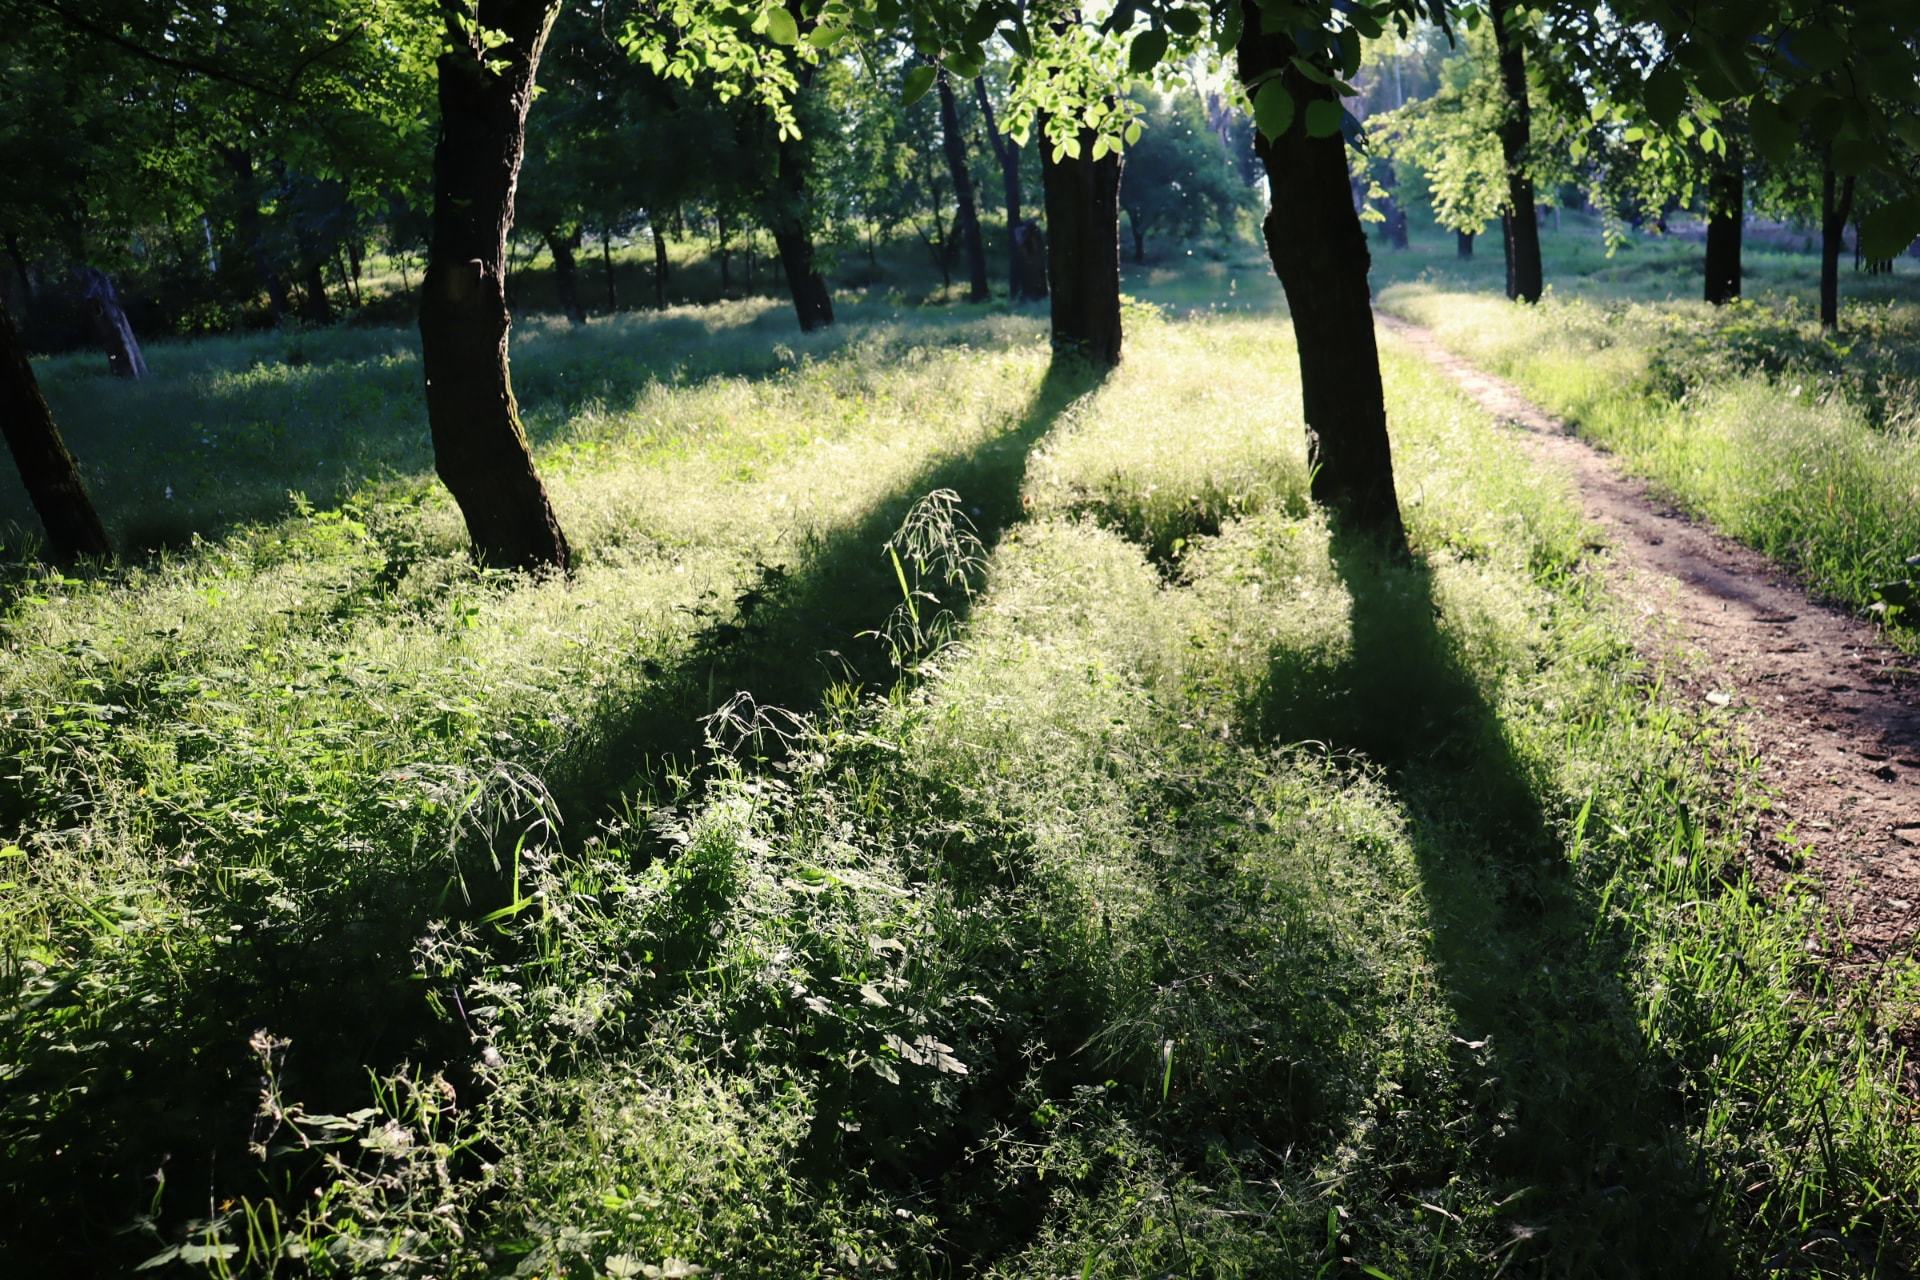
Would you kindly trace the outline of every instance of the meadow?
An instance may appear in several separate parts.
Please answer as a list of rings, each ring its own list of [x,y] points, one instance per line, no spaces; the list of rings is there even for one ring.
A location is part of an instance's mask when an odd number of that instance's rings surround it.
[[[1049,361],[1044,315],[990,307],[921,306],[878,289],[808,338],[763,299],[621,314],[580,327],[529,316],[515,332],[514,376],[551,494],[579,551],[572,579],[477,569],[432,477],[411,334],[369,327],[153,344],[150,381],[112,384],[88,357],[40,364],[47,391],[122,545],[147,553],[122,570],[70,577],[11,560],[0,585],[0,1258],[25,1273],[689,1276],[1901,1275],[1920,1265],[1920,1140],[1906,1086],[1920,971],[1904,958],[1854,965],[1816,885],[1790,872],[1763,891],[1750,865],[1765,804],[1735,713],[1690,696],[1684,654],[1647,656],[1564,478],[1535,470],[1506,429],[1384,335],[1384,374],[1414,548],[1410,564],[1334,535],[1309,504],[1292,335],[1254,252],[1169,258],[1132,275],[1128,360],[1110,375]],[[1912,533],[1909,303],[1802,399],[1780,381],[1826,358],[1767,329],[1755,344],[1788,352],[1780,366],[1654,359],[1737,325],[1595,266],[1534,313],[1504,311],[1428,247],[1395,262],[1381,301],[1519,380],[1638,469],[1863,606],[1882,555]],[[1817,440],[1819,460],[1860,479],[1827,504],[1864,532],[1847,535],[1796,498],[1836,479],[1754,469]],[[1769,391],[1792,429],[1732,439],[1739,398]],[[1617,374],[1554,397],[1612,334]]]

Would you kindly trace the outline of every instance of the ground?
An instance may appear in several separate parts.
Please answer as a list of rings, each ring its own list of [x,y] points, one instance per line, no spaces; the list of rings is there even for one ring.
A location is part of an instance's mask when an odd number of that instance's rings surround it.
[[[517,579],[467,561],[456,514],[430,480],[404,331],[259,336],[154,349],[155,380],[120,388],[76,358],[44,363],[117,534],[158,557],[84,580],[14,568],[0,669],[0,849],[7,875],[0,1178],[8,1256],[40,1271],[174,1268],[477,1275],[1903,1275],[1920,1259],[1920,1165],[1902,1038],[1914,1028],[1916,971],[1904,949],[1867,967],[1817,861],[1780,868],[1777,726],[1721,680],[1708,633],[1649,633],[1640,542],[1593,519],[1584,457],[1532,454],[1503,419],[1447,385],[1425,340],[1382,332],[1412,565],[1333,535],[1306,503],[1299,386],[1270,277],[1245,253],[1162,261],[1128,287],[1156,305],[1133,306],[1126,365],[1107,378],[1048,364],[1041,316],[887,300],[846,306],[836,332],[801,339],[775,303],[693,307],[516,332],[515,370],[557,508],[581,552],[573,581]],[[1865,618],[1902,482],[1900,353],[1909,302],[1889,305],[1879,337],[1776,366],[1695,360],[1695,349],[1780,349],[1687,306],[1611,296],[1600,257],[1559,249],[1560,277],[1592,290],[1519,320],[1434,333],[1509,344],[1503,367],[1664,495],[1774,554]],[[1753,472],[1725,459],[1766,456],[1727,434],[1751,379],[1824,379],[1803,402],[1766,382],[1839,471]],[[1448,318],[1499,306],[1428,249],[1381,263],[1383,306]],[[1612,352],[1611,400],[1555,403],[1542,348],[1574,363],[1612,308],[1645,308],[1650,339]]]

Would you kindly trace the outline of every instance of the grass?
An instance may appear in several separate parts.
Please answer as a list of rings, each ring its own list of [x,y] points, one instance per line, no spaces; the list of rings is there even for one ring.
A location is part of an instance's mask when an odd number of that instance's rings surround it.
[[[1380,306],[1430,328],[1451,348],[1519,385],[1682,507],[1799,572],[1822,595],[1893,621],[1889,636],[1910,649],[1915,646],[1911,557],[1920,549],[1920,290],[1907,263],[1889,277],[1843,277],[1842,337],[1822,336],[1811,300],[1817,261],[1796,254],[1750,253],[1746,302],[1719,309],[1686,300],[1698,254],[1671,244],[1642,243],[1609,266],[1594,269],[1590,228],[1548,237],[1551,292],[1536,308],[1515,309],[1487,291],[1486,269],[1428,266],[1380,292]]]
[[[477,571],[390,394],[368,404],[396,452],[288,516],[268,496],[309,462],[288,450],[251,516],[202,505],[206,540],[88,581],[15,571],[0,644],[0,992],[0,1257],[28,1270],[441,1275],[1073,1275],[1900,1274],[1920,1256],[1920,1159],[1896,1041],[1913,1023],[1914,971],[1898,962],[1840,987],[1812,885],[1763,895],[1744,870],[1758,804],[1730,713],[1679,701],[1627,641],[1562,480],[1531,471],[1500,430],[1388,342],[1386,371],[1416,562],[1397,566],[1332,534],[1308,507],[1290,335],[1272,315],[1133,313],[1128,364],[1110,378],[1048,365],[1039,319],[970,309],[860,309],[835,336],[799,342],[757,303],[528,334],[515,362],[556,504],[582,557],[571,584]],[[156,357],[153,394],[325,439],[334,389],[389,376],[401,339],[346,332],[307,335],[308,363],[251,370],[249,338]],[[1175,313],[1205,293],[1179,278],[1141,283]],[[692,336],[695,358],[679,376],[639,357]]]

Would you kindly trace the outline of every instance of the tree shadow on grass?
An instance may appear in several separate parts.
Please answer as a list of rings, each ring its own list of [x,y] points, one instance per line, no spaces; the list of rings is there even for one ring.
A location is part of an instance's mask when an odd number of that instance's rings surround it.
[[[1268,740],[1317,738],[1378,763],[1405,811],[1433,936],[1434,960],[1454,1011],[1464,1078],[1475,1083],[1477,1175],[1491,1183],[1510,1234],[1504,1256],[1487,1262],[1521,1274],[1618,1276],[1722,1274],[1726,1264],[1713,1237],[1710,1190],[1666,1066],[1645,1043],[1620,975],[1628,962],[1625,945],[1605,927],[1592,891],[1577,880],[1540,801],[1541,785],[1511,746],[1497,710],[1445,631],[1431,571],[1423,562],[1396,564],[1361,534],[1335,532],[1330,559],[1351,597],[1351,646],[1343,658],[1304,671],[1293,652],[1273,664],[1256,715]]]
[[[867,692],[882,690],[900,674],[882,630],[902,601],[902,584],[885,546],[914,506],[940,489],[954,492],[975,536],[988,552],[1023,514],[1023,490],[1030,455],[1070,406],[1100,387],[1105,372],[1076,359],[1051,363],[1026,406],[1005,430],[967,452],[936,459],[854,522],[828,532],[805,549],[798,569],[763,565],[760,578],[715,615],[695,638],[683,662],[658,672],[632,699],[603,708],[580,753],[550,770],[551,784],[567,829],[575,838],[589,833],[613,802],[657,795],[672,773],[696,767],[706,740],[705,717],[739,692],[750,695],[755,705],[803,714],[816,710],[829,687],[848,686]],[[972,604],[969,593],[944,591],[939,605],[963,622]]]
[[[64,437],[77,457],[115,546],[129,559],[190,547],[195,538],[216,539],[244,525],[286,518],[296,491],[322,510],[344,502],[371,479],[432,475],[434,463],[427,427],[416,336],[410,328],[387,332],[291,333],[242,339],[232,351],[197,361],[183,354],[172,369],[161,347],[155,378],[135,384],[63,370],[46,381]],[[760,382],[777,377],[805,361],[833,358],[855,345],[938,343],[947,333],[984,317],[974,309],[930,309],[903,326],[879,308],[858,308],[847,322],[812,336],[797,333],[785,308],[633,313],[575,330],[553,320],[523,328],[514,345],[513,378],[529,440],[537,450],[574,439],[579,416],[597,404],[616,415],[633,408],[654,386],[689,388],[723,378]],[[10,466],[0,465],[0,558],[17,560],[28,540],[37,540],[38,522]]]
[[[209,944],[133,970],[152,988],[107,1004],[114,1022],[99,1028],[82,1054],[19,1044],[21,1068],[0,1100],[0,1186],[21,1192],[0,1214],[0,1262],[86,1273],[125,1270],[159,1246],[121,1228],[161,1202],[155,1188],[168,1186],[164,1226],[259,1187],[260,1165],[240,1148],[259,1100],[260,1076],[243,1048],[256,1028],[292,1043],[279,1075],[286,1094],[321,1112],[363,1105],[368,1077],[413,1062],[427,1072],[462,1061],[473,1050],[459,1018],[434,1014],[415,975],[414,947],[435,918],[476,919],[508,900],[505,877],[472,877],[481,849],[463,851],[471,898],[452,893],[445,864],[400,867],[314,894],[296,924],[251,919],[238,899],[202,904],[217,920],[239,919]],[[667,768],[694,766],[705,737],[701,718],[737,689],[795,712],[811,711],[834,684],[881,688],[895,675],[885,647],[856,637],[883,625],[901,596],[883,545],[909,510],[932,489],[954,489],[988,547],[1020,518],[1028,453],[1073,402],[1099,385],[1099,374],[1083,366],[1054,365],[1009,428],[966,452],[936,460],[858,519],[823,536],[799,565],[709,624],[684,661],[657,674],[638,695],[603,709],[583,751],[550,764],[546,778],[571,830],[585,835],[629,793],[665,787]],[[259,850],[202,847],[196,856],[244,868]],[[463,1094],[478,1082],[450,1068]],[[44,1000],[68,1000],[64,987]]]

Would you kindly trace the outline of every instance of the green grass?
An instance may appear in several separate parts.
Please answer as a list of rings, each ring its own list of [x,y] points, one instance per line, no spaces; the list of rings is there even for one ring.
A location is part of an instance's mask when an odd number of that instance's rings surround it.
[[[162,353],[150,391],[180,408],[316,434],[197,544],[88,581],[15,571],[0,640],[0,1079],[0,1256],[31,1270],[112,1271],[147,1259],[218,1274],[574,1275],[733,1274],[1384,1276],[1897,1274],[1920,1260],[1920,1151],[1898,1080],[1916,983],[1903,963],[1839,985],[1815,889],[1797,881],[1764,896],[1745,873],[1758,796],[1728,713],[1681,702],[1629,644],[1563,481],[1532,471],[1500,430],[1388,343],[1386,372],[1416,563],[1397,566],[1331,535],[1308,507],[1291,335],[1270,315],[1133,316],[1128,364],[1109,378],[1047,365],[1041,319],[965,309],[859,310],[837,334],[800,343],[757,303],[565,330],[533,325],[515,360],[550,486],[582,561],[571,584],[477,571],[405,425],[399,336],[312,333],[306,365],[253,367],[247,339]],[[364,419],[397,443],[284,518],[269,499]],[[1176,277],[1140,289],[1177,311],[1205,291]],[[394,387],[329,422],[343,388]],[[686,373],[646,362],[695,336]]]
[[[1387,263],[1403,279],[1380,292],[1381,307],[1432,328],[1443,343],[1482,366],[1511,379],[1685,509],[1803,574],[1815,591],[1856,608],[1873,608],[1896,623],[1888,635],[1911,649],[1916,643],[1905,559],[1920,553],[1920,301],[1913,266],[1903,261],[1891,277],[1843,276],[1842,337],[1823,338],[1812,301],[1818,261],[1800,255],[1750,252],[1746,302],[1717,309],[1689,299],[1688,283],[1697,283],[1697,248],[1645,241],[1607,265],[1594,263],[1591,229],[1570,230],[1548,240],[1551,293],[1535,308],[1514,308],[1493,293],[1485,269]]]

